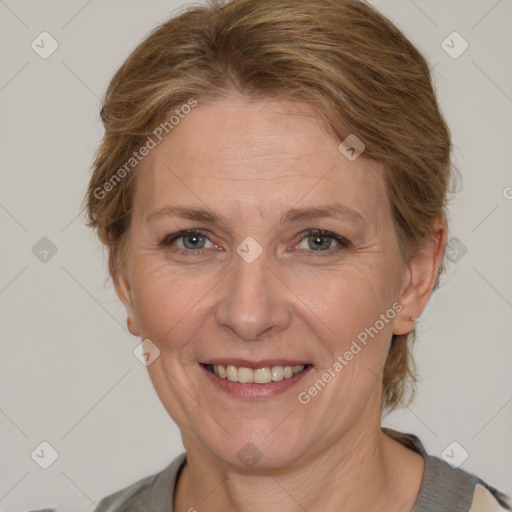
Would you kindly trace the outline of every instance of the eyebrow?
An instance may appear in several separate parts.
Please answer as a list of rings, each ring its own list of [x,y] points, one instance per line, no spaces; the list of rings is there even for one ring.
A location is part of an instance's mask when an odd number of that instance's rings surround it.
[[[297,222],[302,220],[306,220],[322,218],[338,218],[358,224],[366,224],[366,222],[361,214],[357,211],[351,208],[339,204],[327,205],[329,206],[313,207],[293,208],[284,213],[281,217],[279,223],[283,224]],[[207,209],[203,208],[179,206],[168,206],[159,208],[148,215],[145,222],[151,222],[160,217],[177,217],[190,220],[215,224],[228,224],[227,219]]]

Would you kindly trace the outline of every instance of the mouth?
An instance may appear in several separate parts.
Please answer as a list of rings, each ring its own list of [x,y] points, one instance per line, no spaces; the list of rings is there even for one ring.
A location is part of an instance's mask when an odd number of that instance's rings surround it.
[[[295,386],[315,367],[311,364],[300,361],[289,361],[281,360],[252,362],[241,360],[218,360],[199,363],[207,379],[219,389],[235,398],[247,400],[266,400],[278,396]]]
[[[216,364],[204,364],[205,368],[210,372],[222,379],[226,379],[230,381],[245,384],[267,384],[273,382],[279,382],[303,373],[311,365],[307,364],[293,365],[282,365],[262,366],[253,369],[249,367],[243,366]]]

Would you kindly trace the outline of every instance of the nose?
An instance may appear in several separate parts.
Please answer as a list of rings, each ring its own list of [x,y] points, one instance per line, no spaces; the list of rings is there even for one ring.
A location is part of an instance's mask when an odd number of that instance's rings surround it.
[[[219,325],[230,330],[240,339],[247,341],[258,341],[287,328],[290,324],[292,316],[291,292],[279,277],[278,272],[270,268],[264,252],[253,263],[248,263],[236,254],[234,256],[234,266],[228,274],[225,281],[221,299],[218,304],[216,311],[216,320]]]

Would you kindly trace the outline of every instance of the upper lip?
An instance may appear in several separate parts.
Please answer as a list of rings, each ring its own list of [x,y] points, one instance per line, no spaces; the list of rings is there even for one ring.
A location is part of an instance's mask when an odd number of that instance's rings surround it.
[[[294,366],[307,365],[312,363],[302,360],[278,359],[264,359],[256,361],[252,361],[236,358],[214,358],[202,362],[202,364],[209,365],[222,365],[227,366],[229,365],[254,369],[265,367],[282,366]]]

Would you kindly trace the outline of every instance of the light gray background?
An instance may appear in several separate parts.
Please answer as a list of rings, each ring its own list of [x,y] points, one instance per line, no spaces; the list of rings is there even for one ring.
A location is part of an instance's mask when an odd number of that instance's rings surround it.
[[[0,80],[1,157],[0,212],[0,302],[1,320],[0,429],[2,442],[0,465],[0,510],[15,511],[54,506],[63,511],[90,511],[101,497],[166,466],[182,449],[178,430],[167,415],[154,392],[146,369],[131,353],[139,341],[125,329],[125,315],[109,282],[105,285],[106,267],[103,251],[79,215],[80,202],[86,188],[92,156],[102,134],[99,119],[100,100],[113,73],[143,36],[185,1],[74,0],[70,1],[0,0],[1,75]],[[451,203],[452,233],[468,250],[458,262],[449,264],[448,272],[420,324],[416,354],[422,378],[414,405],[385,419],[385,425],[418,435],[431,453],[438,455],[455,439],[470,455],[461,467],[474,472],[505,492],[512,493],[511,263],[511,185],[512,36],[510,30],[511,0],[374,0],[374,5],[391,17],[426,54],[433,68],[442,109],[453,132],[456,162],[463,176],[463,189]],[[42,441],[50,442],[60,456],[47,470],[40,468],[30,456]],[[44,61],[29,45],[44,30],[58,41],[58,50]],[[470,44],[458,59],[450,58],[440,43],[455,30]],[[57,246],[57,254],[42,263],[31,250],[43,236]]]

